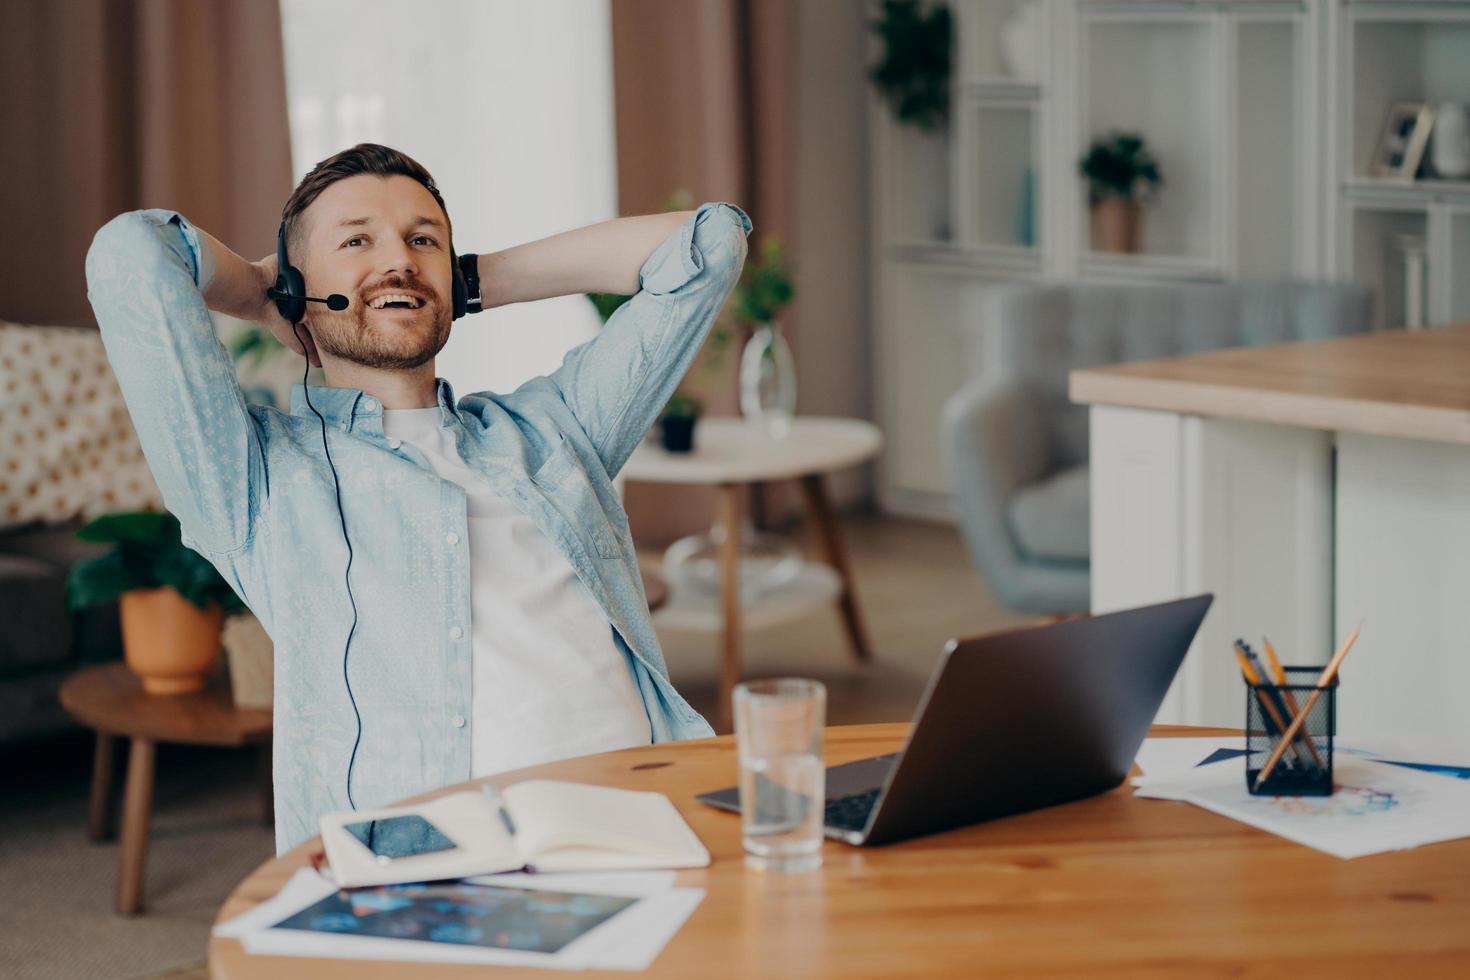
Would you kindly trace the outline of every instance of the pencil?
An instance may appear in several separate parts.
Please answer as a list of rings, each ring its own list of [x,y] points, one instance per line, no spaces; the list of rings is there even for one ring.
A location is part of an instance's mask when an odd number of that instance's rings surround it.
[[[1284,688],[1287,683],[1285,672],[1269,639],[1263,636],[1263,647],[1273,673],[1276,677],[1278,684],[1283,686],[1281,692],[1293,717],[1300,713],[1300,709],[1293,692]],[[1313,740],[1309,734],[1303,738],[1316,764],[1321,768],[1324,764],[1315,747]]]
[[[1236,640],[1235,652],[1246,680],[1252,687],[1253,693],[1275,727],[1278,735],[1287,729],[1288,723],[1278,711],[1266,692],[1260,689],[1260,685],[1267,683],[1254,668],[1250,659],[1246,653],[1242,641]],[[1296,754],[1298,758],[1303,758],[1298,747]]]
[[[1302,709],[1295,717],[1278,745],[1257,777],[1254,786],[1255,791],[1259,791],[1262,784],[1279,762],[1291,740],[1303,726],[1321,695],[1335,679],[1338,669],[1358,637],[1361,627],[1361,622],[1351,632],[1320,675],[1315,688]]]

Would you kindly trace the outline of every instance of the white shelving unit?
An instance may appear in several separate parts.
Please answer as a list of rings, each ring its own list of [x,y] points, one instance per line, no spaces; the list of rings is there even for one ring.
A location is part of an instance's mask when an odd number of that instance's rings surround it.
[[[870,99],[873,213],[874,385],[888,448],[880,463],[880,501],[890,512],[948,518],[949,486],[937,445],[943,402],[980,367],[964,344],[965,326],[983,315],[986,292],[998,283],[1050,279],[1150,283],[1300,276],[1349,278],[1375,287],[1381,326],[1394,326],[1404,298],[1403,261],[1392,249],[1405,232],[1426,238],[1425,312],[1430,323],[1470,319],[1470,180],[1394,183],[1369,175],[1368,161],[1390,105],[1403,100],[1470,102],[1470,0],[947,0],[955,19],[956,65],[949,132],[930,136],[898,124],[875,92]],[[1076,167],[1093,137],[1110,129],[1141,131],[1159,161],[1165,183],[1147,207],[1141,255],[1093,252],[1085,184]],[[1039,4],[1041,26],[1036,77],[1009,77],[998,37],[1013,11],[1026,2]]]
[[[1328,220],[1329,269],[1336,275],[1372,284],[1377,294],[1376,322],[1380,329],[1402,325],[1408,288],[1401,246],[1403,235],[1422,238],[1425,262],[1421,301],[1427,325],[1470,320],[1470,179],[1438,180],[1431,172],[1408,184],[1371,175],[1371,157],[1391,105],[1411,101],[1470,103],[1470,3],[1378,0],[1331,4],[1326,15],[1330,48],[1338,55],[1333,59],[1335,100],[1330,105],[1327,140],[1334,149]]]

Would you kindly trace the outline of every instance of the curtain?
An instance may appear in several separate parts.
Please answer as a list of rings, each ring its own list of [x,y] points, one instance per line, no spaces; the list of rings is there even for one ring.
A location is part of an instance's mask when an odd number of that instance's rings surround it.
[[[116,213],[137,208],[166,206],[180,211],[249,259],[259,258],[272,249],[282,203],[290,191],[290,158],[279,13],[275,2],[233,0],[0,0],[4,29],[0,34],[0,126],[0,207],[11,225],[0,246],[6,272],[0,290],[0,320],[89,326],[94,322],[85,293],[84,257],[95,231]]]
[[[793,201],[793,5],[783,0],[612,0],[613,69],[617,115],[618,204],[621,214],[661,211],[672,194],[685,191],[694,204],[707,200],[728,200],[746,209],[752,217],[751,259],[767,235],[779,237],[789,256],[795,251]],[[710,526],[714,494],[706,488],[629,484],[624,499],[635,536],[643,545],[664,542]],[[741,337],[712,364],[708,349],[685,383],[705,401],[707,414],[736,415],[736,375]],[[798,330],[795,305],[782,313],[781,322],[788,335]]]

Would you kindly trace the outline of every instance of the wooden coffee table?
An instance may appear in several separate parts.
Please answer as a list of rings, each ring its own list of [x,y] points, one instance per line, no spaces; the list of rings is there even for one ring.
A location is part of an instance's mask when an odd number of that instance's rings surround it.
[[[145,694],[137,677],[120,661],[83,670],[64,681],[59,693],[64,709],[79,722],[97,732],[88,831],[94,842],[114,837],[112,779],[115,738],[131,738],[124,798],[118,885],[116,908],[119,913],[132,914],[141,911],[144,869],[154,784],[156,744],[167,743],[236,747],[261,743],[262,819],[268,823],[272,815],[270,767],[271,711],[267,709],[241,709],[234,706],[225,674],[220,673],[200,692],[178,695]]]

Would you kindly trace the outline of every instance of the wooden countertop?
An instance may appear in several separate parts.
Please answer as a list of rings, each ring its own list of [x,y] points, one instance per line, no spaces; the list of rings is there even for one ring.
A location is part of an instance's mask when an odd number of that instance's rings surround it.
[[[1395,331],[1266,347],[1225,349],[1180,357],[1071,371],[1068,396],[1078,404],[1111,405],[1355,433],[1470,444],[1470,323],[1415,331]]]

